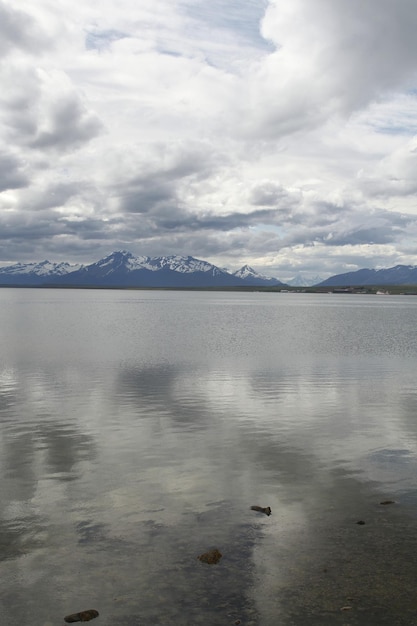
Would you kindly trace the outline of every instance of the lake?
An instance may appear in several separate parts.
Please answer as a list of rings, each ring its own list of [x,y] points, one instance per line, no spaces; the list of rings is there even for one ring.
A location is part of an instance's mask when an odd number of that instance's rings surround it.
[[[97,626],[222,625],[263,626],[388,625],[417,624],[417,485],[417,297],[319,294],[32,289],[0,289],[0,622],[6,626],[58,626],[66,615],[88,609],[98,610]],[[196,557],[216,547],[223,556],[217,564],[206,564]],[[270,516],[249,509],[253,505],[272,507]]]

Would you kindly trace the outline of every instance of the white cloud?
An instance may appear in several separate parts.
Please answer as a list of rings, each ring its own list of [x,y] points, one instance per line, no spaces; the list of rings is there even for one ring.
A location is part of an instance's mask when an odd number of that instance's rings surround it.
[[[56,259],[92,261],[120,246],[139,254],[190,253],[233,268],[247,262],[260,270],[284,278],[299,270],[324,275],[364,266],[388,266],[402,260],[417,264],[417,253],[410,233],[416,232],[416,134],[417,18],[413,0],[367,0],[269,0],[215,0],[209,4],[200,0],[142,0],[105,0],[75,5],[67,0],[20,1],[18,7],[9,0],[0,1],[2,100],[0,104],[0,210],[14,213],[9,228],[1,229],[3,260],[39,260],[38,253]]]

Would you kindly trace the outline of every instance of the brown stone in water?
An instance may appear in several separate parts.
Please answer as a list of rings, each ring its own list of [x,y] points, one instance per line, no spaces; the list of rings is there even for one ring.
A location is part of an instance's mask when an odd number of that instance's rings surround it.
[[[199,560],[208,564],[216,564],[222,557],[222,555],[218,549],[213,549],[197,557]]]
[[[386,500],[379,503],[382,505],[387,505],[395,503],[394,501],[390,500]]]
[[[264,507],[256,506],[257,505],[249,507],[252,508],[250,509],[256,511],[261,512],[269,516],[270,514],[271,516],[271,509],[268,505],[268,507]]]
[[[64,617],[64,621],[68,623],[79,622],[79,621],[84,622],[89,621],[99,616],[99,614],[97,610],[92,609],[90,610],[83,611],[76,613]]]

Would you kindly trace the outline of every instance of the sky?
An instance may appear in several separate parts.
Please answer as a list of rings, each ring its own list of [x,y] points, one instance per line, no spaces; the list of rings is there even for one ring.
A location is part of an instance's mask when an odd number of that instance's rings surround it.
[[[191,255],[234,271],[247,263],[263,274],[287,280],[298,274],[325,277],[366,267],[378,269],[399,264],[417,265],[417,11],[415,0],[175,0],[90,0],[84,4],[66,0],[0,0],[0,264],[43,260],[93,263],[115,250],[124,249],[136,255]]]

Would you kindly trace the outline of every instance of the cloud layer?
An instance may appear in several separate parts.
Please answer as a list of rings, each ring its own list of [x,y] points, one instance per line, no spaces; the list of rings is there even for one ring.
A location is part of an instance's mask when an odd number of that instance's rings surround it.
[[[354,0],[214,0],[209,5],[201,0],[119,1],[108,0],[76,6],[68,0],[36,2],[0,0],[0,76],[3,88],[0,104],[0,263],[43,259],[93,262],[116,248],[126,248],[137,254],[190,254],[233,269],[247,263],[284,281],[297,273],[326,276],[363,267],[388,267],[398,263],[417,264],[417,15],[413,0],[370,0],[365,3]]]

